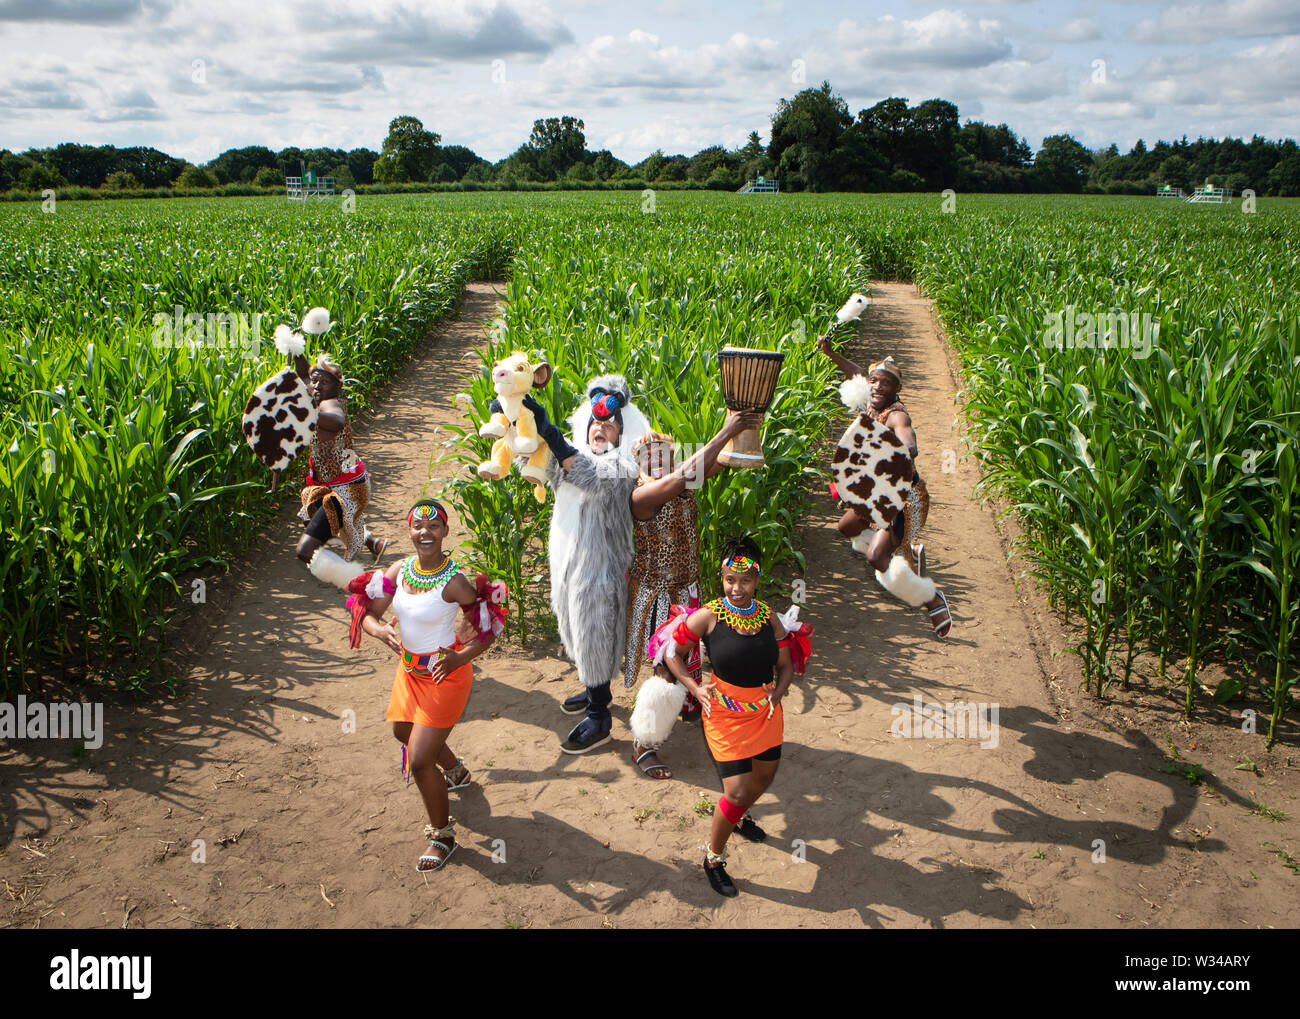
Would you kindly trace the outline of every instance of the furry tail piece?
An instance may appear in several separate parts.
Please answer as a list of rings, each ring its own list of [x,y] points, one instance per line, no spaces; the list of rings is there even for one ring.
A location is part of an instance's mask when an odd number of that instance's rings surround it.
[[[656,675],[651,675],[644,681],[637,694],[634,708],[629,720],[629,727],[636,741],[643,747],[659,746],[667,739],[682,708],[687,694],[685,686],[680,683],[671,683]]]
[[[902,556],[893,556],[886,572],[875,571],[875,575],[879,583],[889,592],[913,607],[921,607],[935,597],[936,586],[931,578],[919,576],[910,569]]]
[[[349,582],[366,571],[359,565],[346,562],[335,553],[321,546],[316,550],[308,566],[310,572],[318,579],[335,585],[345,592],[349,591]]]

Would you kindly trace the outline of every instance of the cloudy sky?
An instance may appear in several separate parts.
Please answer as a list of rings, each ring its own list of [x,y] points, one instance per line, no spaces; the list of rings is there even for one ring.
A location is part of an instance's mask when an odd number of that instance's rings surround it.
[[[627,6],[580,0],[294,0],[0,0],[0,147],[16,150],[65,142],[152,146],[199,163],[244,144],[380,148],[389,119],[415,114],[447,144],[465,144],[490,160],[504,157],[526,139],[534,119],[570,113],[584,119],[590,149],[607,148],[632,163],[656,149],[689,154],[713,143],[736,147],[755,129],[765,138],[777,100],[828,79],[855,112],[889,96],[949,99],[968,118],[1007,123],[1037,149],[1045,135],[1068,132],[1090,147],[1190,136],[1295,137],[1300,119],[1300,0],[1237,0],[1184,4],[1010,0],[975,2],[766,0],[756,3],[655,0]]]

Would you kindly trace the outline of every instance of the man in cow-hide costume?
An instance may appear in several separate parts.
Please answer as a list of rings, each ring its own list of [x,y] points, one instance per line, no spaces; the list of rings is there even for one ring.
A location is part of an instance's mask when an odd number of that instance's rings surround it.
[[[560,746],[565,753],[581,754],[609,742],[611,726],[611,681],[618,672],[624,653],[628,595],[627,570],[634,551],[629,499],[638,482],[638,467],[628,453],[633,443],[651,430],[643,414],[632,404],[629,386],[621,374],[595,377],[587,385],[587,398],[568,419],[575,445],[570,445],[543,413],[538,422],[539,435],[547,441],[555,457],[548,467],[548,482],[556,492],[548,545],[552,605],[566,652],[577,668],[584,690],[564,703],[566,713],[586,715]],[[535,402],[526,401],[536,416],[541,409]]]
[[[944,594],[926,574],[924,546],[916,542],[928,514],[929,496],[923,480],[913,466],[908,502],[903,511],[896,514],[889,528],[872,530],[860,508],[841,501],[844,513],[837,525],[839,532],[850,538],[852,547],[867,557],[881,586],[911,606],[925,609],[936,636],[947,637],[952,628],[952,617]],[[890,356],[864,370],[859,365],[836,352],[824,335],[817,338],[818,347],[848,378],[841,391],[847,405],[891,430],[915,461],[919,448],[911,419],[898,395],[902,386],[901,371]]]
[[[388,541],[373,535],[363,521],[370,497],[370,481],[365,465],[352,448],[353,442],[341,367],[323,354],[310,366],[301,352],[294,356],[295,370],[307,384],[317,410],[317,426],[312,438],[308,472],[303,487],[299,517],[306,525],[295,552],[316,577],[346,589],[347,582],[362,571],[350,561],[364,547],[377,563]],[[339,539],[345,550],[343,560],[324,546],[332,538]],[[273,477],[272,491],[278,481],[278,471]]]

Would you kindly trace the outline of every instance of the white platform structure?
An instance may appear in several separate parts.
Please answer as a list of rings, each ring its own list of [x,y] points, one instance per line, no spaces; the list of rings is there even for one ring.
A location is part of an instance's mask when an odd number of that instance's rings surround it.
[[[312,198],[322,198],[333,197],[335,193],[334,178],[330,177],[323,177],[317,178],[314,173],[309,172],[305,177],[286,177],[286,189],[288,201],[305,201]]]
[[[1207,182],[1203,187],[1197,188],[1191,196],[1187,196],[1184,200],[1190,203],[1201,204],[1226,204],[1230,202],[1232,195],[1231,189],[1214,187]]]
[[[749,181],[737,190],[736,194],[779,193],[779,182],[773,179],[769,179],[760,176],[753,180]]]

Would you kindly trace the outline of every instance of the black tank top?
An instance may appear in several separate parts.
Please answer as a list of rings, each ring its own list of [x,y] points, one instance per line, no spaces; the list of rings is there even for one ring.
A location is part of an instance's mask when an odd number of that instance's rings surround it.
[[[736,686],[758,688],[773,681],[773,674],[779,655],[779,649],[770,620],[755,634],[741,634],[719,617],[713,632],[704,636],[703,640],[709,659],[711,671],[724,681]]]

